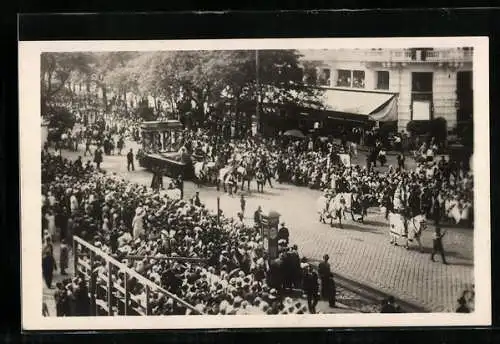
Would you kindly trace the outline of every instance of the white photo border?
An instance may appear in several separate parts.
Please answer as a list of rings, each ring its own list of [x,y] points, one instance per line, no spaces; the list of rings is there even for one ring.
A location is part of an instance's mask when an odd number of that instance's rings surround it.
[[[395,38],[348,38],[260,39],[180,40],[158,41],[154,40],[102,41],[19,41],[19,108],[21,223],[21,286],[22,330],[92,330],[129,329],[199,329],[222,328],[343,327],[462,326],[491,326],[490,191],[489,118],[489,37],[399,37]],[[417,46],[448,47],[473,47],[474,131],[474,154],[473,158],[474,176],[474,252],[475,312],[467,314],[450,313],[386,314],[359,314],[283,315],[208,316],[102,317],[42,317],[42,297],[40,222],[41,211],[40,204],[41,167],[40,162],[41,145],[40,88],[40,53],[45,52],[96,51],[208,50],[259,49],[302,49],[407,48]]]

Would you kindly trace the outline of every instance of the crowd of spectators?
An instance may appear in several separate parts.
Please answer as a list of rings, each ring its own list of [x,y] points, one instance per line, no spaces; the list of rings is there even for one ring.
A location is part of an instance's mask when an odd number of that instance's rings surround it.
[[[299,257],[298,248],[284,240],[280,241],[279,257],[269,261],[264,247],[261,229],[230,218],[220,217],[210,213],[203,204],[197,205],[191,200],[173,200],[144,186],[130,183],[119,177],[95,170],[91,164],[82,165],[81,160],[72,161],[44,152],[42,156],[42,225],[46,256],[53,256],[51,241],[64,239],[71,245],[73,234],[78,236],[120,260],[134,270],[196,307],[201,312],[211,314],[245,314],[249,313],[282,314],[311,312],[314,308],[284,295],[283,290],[303,286],[303,281],[313,272],[307,262]],[[150,305],[153,314],[175,314],[186,311],[184,307],[175,306],[174,300],[159,292],[151,292]],[[56,295],[66,290],[68,295],[86,287],[88,282],[80,278],[57,287]],[[161,259],[166,256],[177,257],[201,258],[203,262],[179,262]],[[139,298],[145,298],[145,288],[138,283],[132,286],[127,284]],[[113,277],[118,284],[124,285],[123,274],[116,273]],[[95,272],[103,268],[102,262],[95,260],[93,268]],[[126,259],[132,255],[155,257],[138,260]],[[317,289],[317,278],[315,286],[309,282],[310,288]],[[45,279],[49,287],[51,282]]]

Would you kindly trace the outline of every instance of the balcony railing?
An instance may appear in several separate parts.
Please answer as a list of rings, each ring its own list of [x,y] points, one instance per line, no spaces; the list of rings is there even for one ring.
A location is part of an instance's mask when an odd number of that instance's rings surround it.
[[[469,49],[455,48],[447,49],[421,50],[402,49],[392,49],[370,50],[361,49],[320,51],[316,54],[308,54],[306,58],[311,59],[338,61],[382,62],[417,63],[423,62],[432,63],[462,62],[472,62],[473,54],[473,50]]]

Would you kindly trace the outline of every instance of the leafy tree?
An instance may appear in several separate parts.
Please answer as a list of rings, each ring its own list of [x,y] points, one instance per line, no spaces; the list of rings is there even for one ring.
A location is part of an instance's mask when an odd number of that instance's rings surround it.
[[[41,75],[40,73],[42,111],[45,113],[59,101],[58,96],[61,96],[67,86],[71,76],[76,74],[85,75],[91,75],[91,69],[90,64],[92,60],[92,55],[88,53],[76,52],[72,53],[41,53]]]
[[[75,65],[70,63],[62,64],[68,66],[67,71],[77,83],[93,84],[101,89],[106,103],[106,91],[110,89],[122,96],[127,104],[127,93],[131,92],[143,96],[152,96],[157,104],[159,100],[167,103],[170,111],[189,116],[189,123],[199,124],[206,118],[207,112],[232,113],[235,118],[239,118],[242,111],[250,106],[253,110],[257,99],[260,103],[287,108],[298,106],[319,106],[319,91],[304,84],[299,54],[293,50],[265,50],[257,52],[253,50],[233,50],[231,51],[181,51],[97,53],[83,55],[85,63]],[[76,55],[71,55],[67,58],[78,60]]]
[[[47,137],[49,141],[59,141],[62,133],[69,129],[72,129],[76,121],[74,114],[67,109],[63,107],[55,106],[56,107],[51,107],[48,111],[47,117],[49,118],[48,127],[48,137]]]

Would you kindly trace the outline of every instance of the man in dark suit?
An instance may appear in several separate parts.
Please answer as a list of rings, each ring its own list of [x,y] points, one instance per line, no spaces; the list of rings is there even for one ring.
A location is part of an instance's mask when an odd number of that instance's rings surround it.
[[[96,167],[99,171],[100,169],[100,164],[101,164],[103,160],[102,152],[99,147],[95,150],[94,157],[94,163],[96,163]]]
[[[331,271],[330,268],[330,264],[328,263],[329,257],[326,253],[323,257],[323,261],[319,264],[318,269],[319,275],[321,282],[321,295],[323,299],[328,299],[328,280],[330,276]]]
[[[328,278],[326,285],[326,292],[330,308],[331,307],[332,308],[336,307],[336,284],[334,280],[334,277],[332,272],[330,272]]]
[[[132,170],[133,171],[135,170],[134,163],[134,156],[133,151],[131,148],[127,154],[127,169],[128,171]]]
[[[279,230],[278,231],[278,235],[277,239],[280,240],[282,239],[285,240],[285,241],[288,246],[289,240],[289,231],[287,227],[285,227],[285,223],[281,223],[281,226]]]
[[[181,199],[183,199],[184,193],[184,182],[181,174],[179,174],[176,181],[177,182],[177,186],[179,189],[181,193]]]
[[[307,296],[308,308],[311,314],[316,314],[316,306],[319,300],[318,295],[319,290],[318,277],[317,273],[314,271],[310,265],[308,265],[304,278],[304,290]]]
[[[446,232],[442,233],[440,227],[436,227],[433,236],[433,249],[431,255],[431,260],[434,261],[434,256],[439,253],[441,255],[442,261],[443,264],[447,265],[449,263],[447,263],[442,242],[442,238],[445,236]]]

